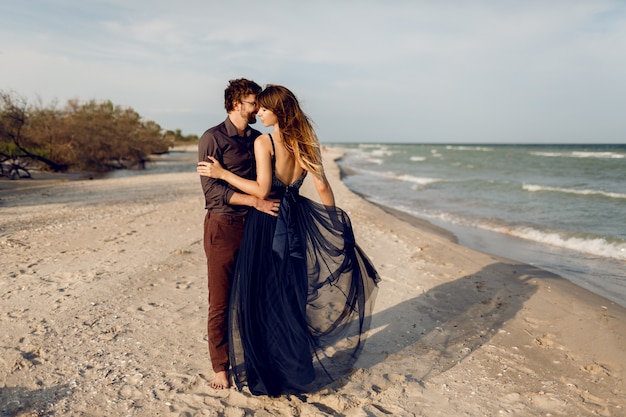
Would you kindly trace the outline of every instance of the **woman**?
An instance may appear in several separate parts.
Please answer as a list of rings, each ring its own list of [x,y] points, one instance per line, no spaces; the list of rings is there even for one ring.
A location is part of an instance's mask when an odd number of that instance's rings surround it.
[[[265,126],[273,126],[273,132],[256,138],[254,147],[257,175],[256,180],[246,180],[226,170],[213,158],[198,165],[199,174],[223,180],[244,192],[257,197],[277,199],[278,217],[250,209],[246,219],[244,235],[237,261],[232,289],[229,320],[231,366],[235,383],[239,390],[246,384],[254,395],[277,395],[315,390],[350,371],[362,348],[372,309],[379,277],[370,261],[356,244],[349,218],[344,211],[336,207],[333,192],[324,174],[319,143],[309,118],[301,109],[295,95],[282,85],[268,85],[257,97],[259,109],[257,116]],[[307,173],[311,174],[322,205],[298,194]]]

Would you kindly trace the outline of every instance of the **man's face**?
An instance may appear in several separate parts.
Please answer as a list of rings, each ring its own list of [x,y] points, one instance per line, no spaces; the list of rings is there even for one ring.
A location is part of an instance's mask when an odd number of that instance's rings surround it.
[[[256,95],[252,94],[244,97],[241,101],[240,111],[240,115],[243,119],[248,121],[248,124],[252,124],[256,123],[256,116],[258,109],[258,105],[256,101]]]

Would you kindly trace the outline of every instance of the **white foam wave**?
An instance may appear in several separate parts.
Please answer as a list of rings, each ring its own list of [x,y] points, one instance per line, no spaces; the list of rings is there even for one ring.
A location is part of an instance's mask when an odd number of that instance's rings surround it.
[[[584,195],[600,195],[605,197],[622,199],[626,199],[626,194],[617,193],[611,192],[607,192],[599,190],[580,189],[572,189],[556,187],[545,186],[529,184],[523,184],[523,190],[531,192],[539,192],[543,191],[552,192],[558,192],[571,194]]]
[[[359,144],[358,148],[351,150],[352,154],[368,162],[374,163],[380,165],[385,162],[382,158],[387,156],[391,156],[398,153],[397,151],[390,150],[388,146],[377,144]]]
[[[400,180],[417,184],[422,185],[427,185],[433,183],[440,182],[441,180],[436,178],[418,177],[413,176],[411,175],[405,174],[403,175],[392,175],[392,178],[393,177]]]
[[[410,160],[413,161],[419,162],[424,161],[428,158],[425,157],[414,156],[410,157]]]
[[[574,151],[570,152],[531,152],[532,155],[540,156],[553,157],[585,158],[613,159],[621,159],[626,158],[625,154],[613,152],[593,152]]]
[[[522,238],[572,250],[597,256],[626,260],[626,244],[614,243],[608,242],[604,239],[600,238],[564,237],[557,233],[553,232],[544,232],[529,228],[516,228],[510,230],[508,234]]]
[[[349,151],[350,154],[356,158],[364,161],[367,162],[378,165],[382,165],[384,162],[382,159],[378,158],[372,157],[372,152],[361,149],[363,147],[367,147],[365,146],[361,146],[360,144],[359,149],[354,149]]]
[[[391,151],[386,148],[382,148],[374,150],[371,153],[372,156],[382,157],[383,156],[390,156],[396,153]]]
[[[446,146],[446,149],[453,150],[458,150],[465,151],[467,150],[472,151],[476,151],[489,152],[493,151],[493,148],[477,146],[455,146],[450,145]]]
[[[467,227],[471,227],[490,231],[566,249],[601,257],[612,258],[620,260],[626,260],[626,243],[610,242],[602,238],[568,237],[555,232],[543,231],[528,227],[510,227],[506,225],[479,220],[474,220],[448,213],[422,213],[422,214],[442,221]]]
[[[542,231],[528,227],[516,227],[510,228],[505,226],[480,222],[475,226],[488,230],[557,247],[601,257],[613,258],[620,260],[626,260],[626,244],[622,243],[613,243],[601,238],[590,238],[569,236],[564,236],[556,232]]]
[[[570,250],[595,256],[626,261],[626,245],[623,241],[611,242],[599,237],[566,236],[552,231],[542,231],[529,227],[514,227],[498,222],[475,219],[457,215],[452,213],[439,211],[418,211],[400,204],[393,207],[415,216],[439,221],[439,225],[447,223],[460,226],[485,230]],[[379,200],[380,205],[387,203]]]
[[[426,185],[442,181],[444,180],[436,178],[421,177],[417,177],[407,174],[399,174],[391,171],[383,172],[375,171],[366,169],[358,168],[353,168],[354,171],[360,174],[384,178],[408,182],[420,185]]]

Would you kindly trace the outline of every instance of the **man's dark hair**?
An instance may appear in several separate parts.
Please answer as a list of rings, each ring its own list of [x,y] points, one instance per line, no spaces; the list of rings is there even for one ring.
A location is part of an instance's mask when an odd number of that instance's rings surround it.
[[[230,80],[228,86],[225,91],[225,108],[228,113],[233,110],[236,103],[241,101],[245,97],[251,94],[258,95],[262,91],[262,87],[253,81],[242,78],[241,77],[240,79]]]

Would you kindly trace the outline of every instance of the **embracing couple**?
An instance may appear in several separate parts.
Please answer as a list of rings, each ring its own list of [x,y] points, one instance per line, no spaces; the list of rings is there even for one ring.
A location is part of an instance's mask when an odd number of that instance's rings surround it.
[[[210,386],[217,389],[229,388],[231,375],[239,391],[246,385],[252,394],[276,396],[284,394],[311,392],[349,373],[362,348],[372,311],[379,277],[371,262],[356,243],[350,221],[346,213],[335,205],[334,195],[324,173],[319,141],[308,116],[303,112],[295,95],[282,85],[267,85],[264,89],[250,79],[230,80],[223,97],[227,116],[223,122],[207,130],[199,141],[197,171],[200,175],[207,211],[204,223],[204,242],[208,271],[208,338],[210,358],[215,376]],[[311,176],[322,204],[299,195],[299,189],[307,175]],[[265,135],[249,126],[258,118],[264,126],[274,129]]]

